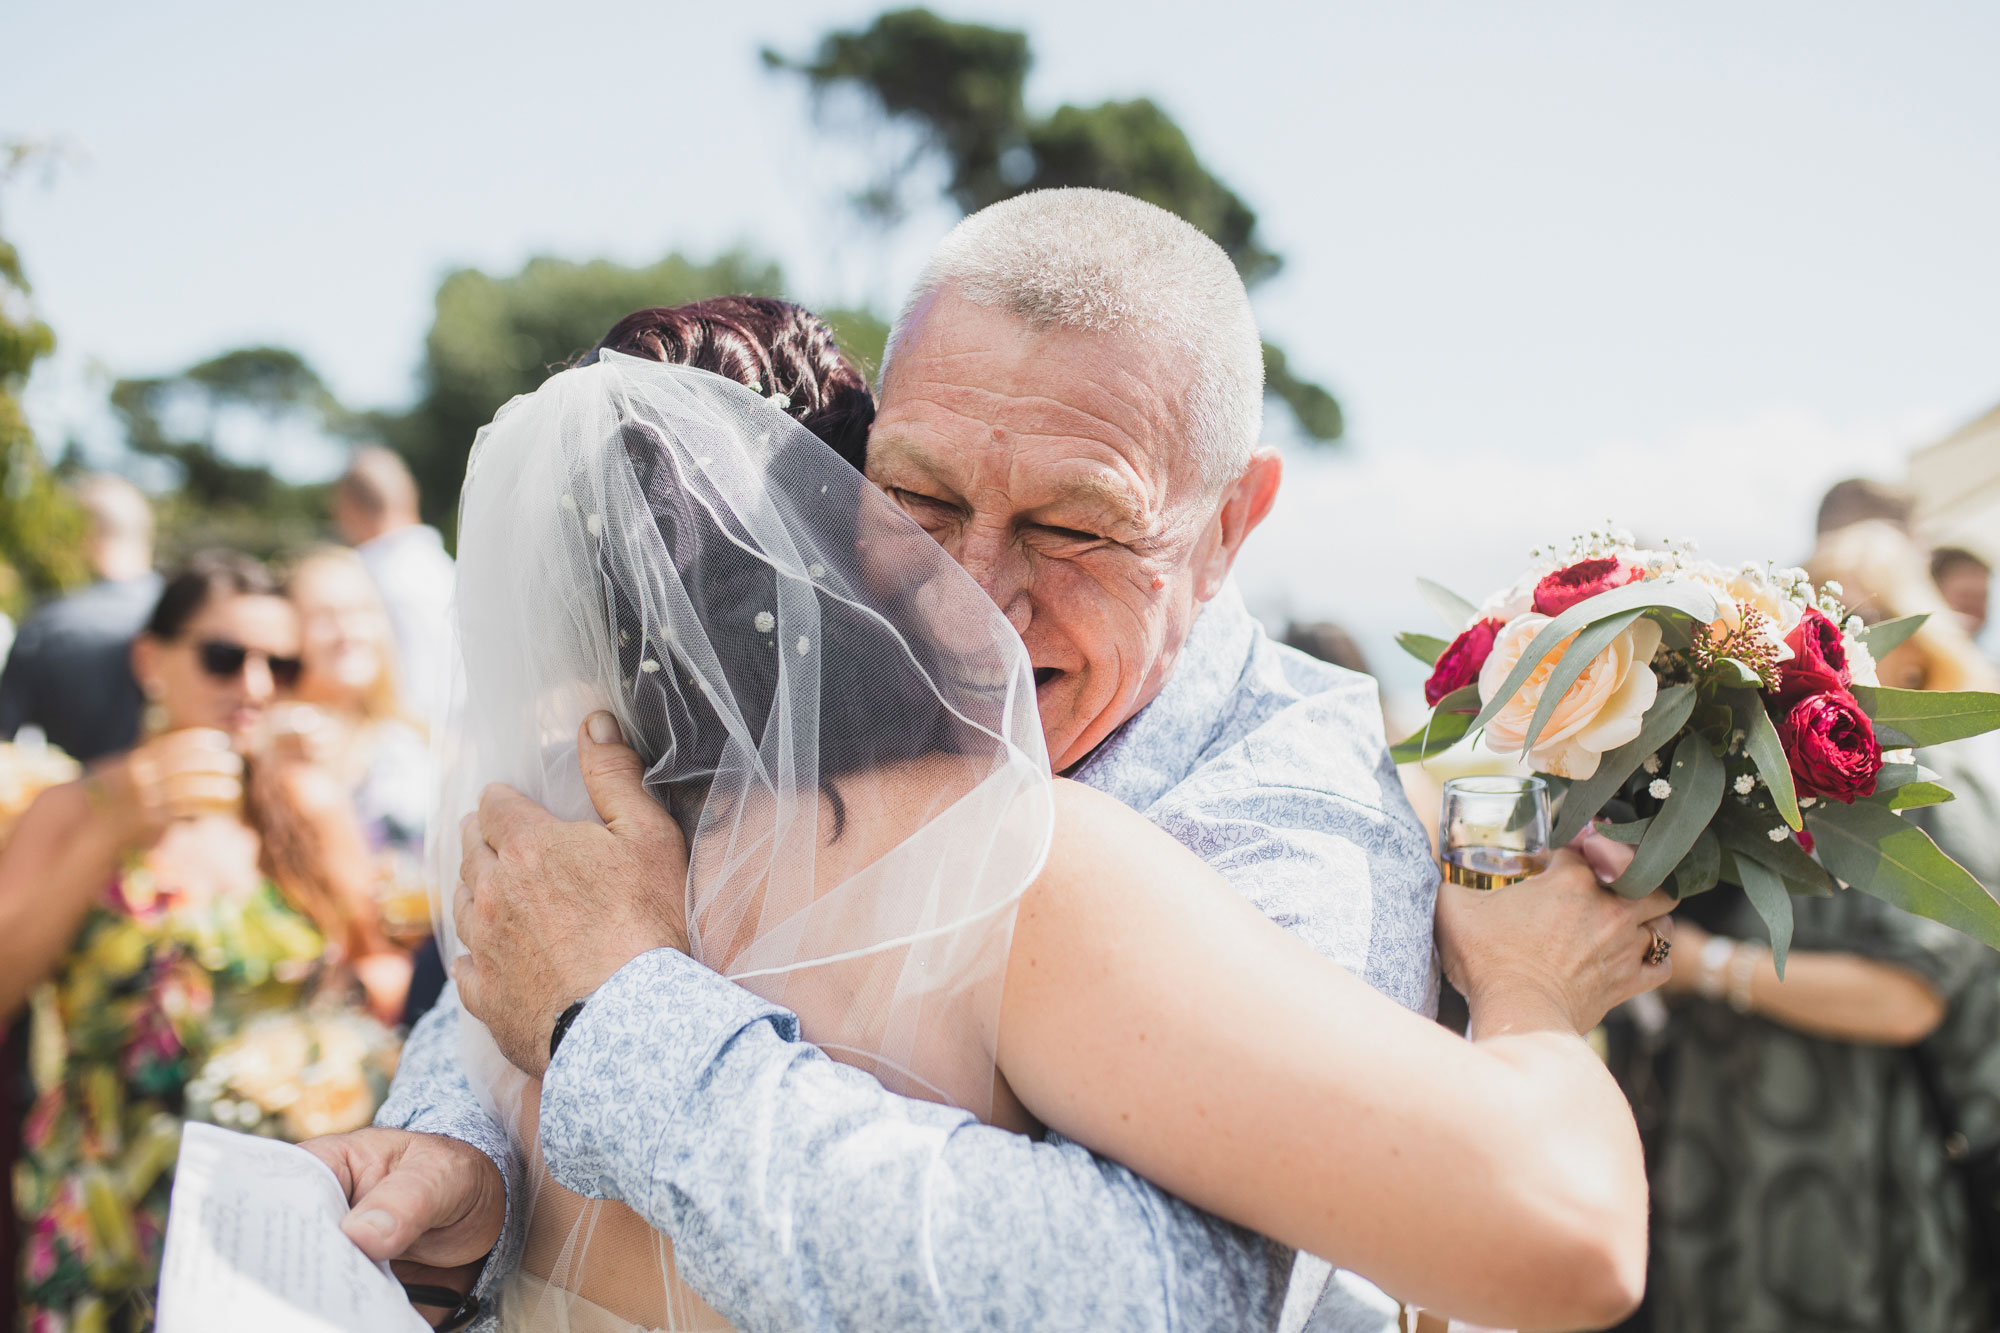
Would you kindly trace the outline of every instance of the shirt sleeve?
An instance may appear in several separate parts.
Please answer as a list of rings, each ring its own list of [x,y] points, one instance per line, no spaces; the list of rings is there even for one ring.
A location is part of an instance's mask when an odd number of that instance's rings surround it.
[[[443,1135],[476,1147],[494,1161],[505,1182],[506,1210],[502,1232],[473,1291],[484,1307],[492,1307],[499,1285],[517,1263],[526,1223],[519,1206],[523,1186],[522,1163],[504,1129],[489,1116],[468,1083],[459,1059],[458,1026],[463,1013],[455,983],[448,983],[435,1006],[416,1024],[403,1048],[392,1089],[373,1121],[377,1127]]]
[[[622,1201],[672,1238],[681,1274],[731,1321],[745,1330],[1092,1328],[1114,1330],[1270,1328],[1285,1296],[1292,1251],[1193,1208],[1125,1169],[1055,1135],[1040,1141],[984,1125],[962,1110],[901,1097],[801,1040],[795,1018],[672,950],[636,958],[593,996],[564,1040],[542,1087],[541,1141],[546,1163],[557,1181],[580,1194]]]

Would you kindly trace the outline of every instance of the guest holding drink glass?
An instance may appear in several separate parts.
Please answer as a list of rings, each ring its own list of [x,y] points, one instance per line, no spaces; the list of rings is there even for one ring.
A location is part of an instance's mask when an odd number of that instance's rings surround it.
[[[394,1036],[367,1015],[356,967],[383,950],[370,899],[364,846],[343,793],[318,768],[269,753],[270,708],[301,674],[299,618],[265,567],[235,553],[209,553],[171,576],[131,656],[148,701],[146,740],[36,798],[0,851],[0,1022],[28,1011],[34,1103],[23,1119],[14,1201],[26,1224],[22,1299],[29,1326],[138,1329],[148,1325],[180,1123],[192,1117],[295,1140],[366,1124],[394,1064]]]
[[[424,943],[430,935],[429,902],[422,871],[424,827],[433,793],[432,768],[425,728],[405,699],[398,676],[392,625],[367,568],[352,550],[329,546],[306,555],[294,568],[287,589],[300,618],[302,669],[294,701],[274,709],[274,725],[349,793],[372,857],[373,879],[384,929],[393,942],[408,947]]]

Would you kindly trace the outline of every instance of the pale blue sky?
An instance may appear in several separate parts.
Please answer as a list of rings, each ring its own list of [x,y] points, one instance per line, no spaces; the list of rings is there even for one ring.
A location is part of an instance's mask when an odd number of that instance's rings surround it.
[[[1124,4],[1041,0],[946,11],[1028,29],[1037,57],[1034,103],[1151,94],[1179,119],[1206,160],[1256,207],[1289,268],[1256,296],[1266,328],[1343,397],[1354,437],[1344,458],[1298,458],[1277,516],[1246,558],[1245,583],[1263,608],[1347,614],[1378,652],[1394,623],[1424,625],[1405,572],[1448,577],[1476,596],[1532,546],[1606,518],[1694,535],[1720,557],[1797,555],[1819,487],[1852,469],[1895,474],[1902,450],[2000,400],[2000,7],[1943,3],[1575,4]],[[154,373],[254,339],[298,346],[353,403],[407,402],[437,276],[460,263],[510,270],[533,253],[637,260],[742,242],[783,260],[803,300],[890,302],[951,216],[915,217],[888,246],[866,240],[832,203],[850,164],[813,130],[805,98],[758,66],[760,43],[802,51],[831,23],[866,19],[873,5],[772,0],[756,6],[353,3],[309,8],[245,4],[51,6],[0,0],[0,135],[59,134],[84,150],[50,182],[18,181],[0,203],[64,353],[33,400],[45,427],[66,428],[93,372]]]

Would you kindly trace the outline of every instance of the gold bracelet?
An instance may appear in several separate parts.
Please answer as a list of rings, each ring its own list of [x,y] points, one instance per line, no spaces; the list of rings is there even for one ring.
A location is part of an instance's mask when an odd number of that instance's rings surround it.
[[[1729,978],[1726,996],[1729,1006],[1740,1014],[1750,1014],[1753,1006],[1752,988],[1754,976],[1767,950],[1741,943],[1729,959]]]

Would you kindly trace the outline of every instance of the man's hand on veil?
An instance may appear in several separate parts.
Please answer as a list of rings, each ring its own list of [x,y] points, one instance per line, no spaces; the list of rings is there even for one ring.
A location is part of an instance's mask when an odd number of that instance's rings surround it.
[[[634,957],[659,947],[688,948],[685,919],[686,843],[675,821],[643,788],[641,758],[622,742],[611,714],[599,711],[587,719],[578,737],[580,770],[601,823],[561,821],[511,787],[491,785],[461,827],[463,855],[454,901],[454,926],[467,951],[453,967],[464,1007],[488,1026],[502,1053],[522,1071],[539,1078],[548,1063],[552,1026],[570,1004],[586,997]]]

